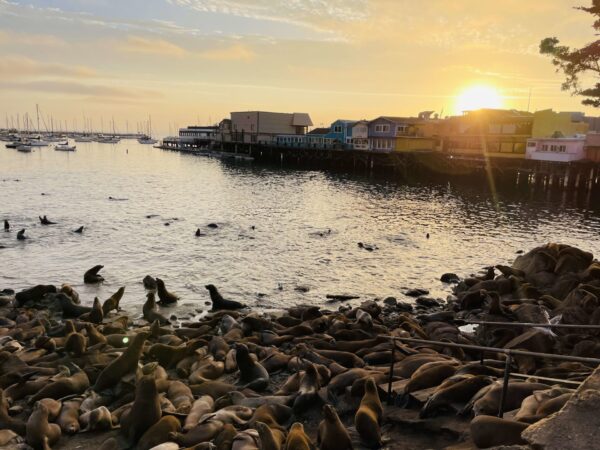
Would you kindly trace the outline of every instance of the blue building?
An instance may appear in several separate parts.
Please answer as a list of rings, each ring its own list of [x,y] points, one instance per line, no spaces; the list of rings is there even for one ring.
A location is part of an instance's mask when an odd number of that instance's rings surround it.
[[[352,149],[352,127],[358,121],[350,120],[343,120],[339,119],[332,123],[330,127],[329,131],[326,136],[327,139],[330,139],[334,148],[348,149]]]

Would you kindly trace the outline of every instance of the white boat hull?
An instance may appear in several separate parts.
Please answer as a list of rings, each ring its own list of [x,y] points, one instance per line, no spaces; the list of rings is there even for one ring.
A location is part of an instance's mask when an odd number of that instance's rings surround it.
[[[17,147],[17,151],[22,152],[28,153],[33,151],[31,145],[20,145],[18,146]]]

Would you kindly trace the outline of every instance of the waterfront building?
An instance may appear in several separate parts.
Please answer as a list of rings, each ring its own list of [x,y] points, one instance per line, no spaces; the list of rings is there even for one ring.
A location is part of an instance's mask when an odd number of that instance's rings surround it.
[[[284,147],[288,147],[303,148],[307,146],[307,135],[287,134],[276,135],[273,143],[277,146]]]
[[[257,111],[248,111],[244,112],[231,112],[230,142],[245,143],[272,144],[276,142],[277,135],[304,135],[313,123],[308,113],[284,113]]]
[[[585,120],[585,114],[581,112],[555,112],[551,109],[536,111],[533,115],[532,138],[551,137],[559,134],[563,136],[573,136],[587,133],[589,129],[589,125]]]
[[[441,126],[440,132],[442,141],[441,147],[443,152],[458,156],[479,158],[486,157],[525,158],[527,141],[532,135],[534,117],[532,113],[513,110],[486,109],[465,112],[462,116],[448,117]]]
[[[306,141],[307,147],[321,149],[330,148],[332,145],[331,141],[327,137],[330,132],[330,128],[316,128],[310,131],[306,136]]]
[[[189,127],[179,129],[179,135],[176,137],[171,136],[163,139],[162,146],[175,149],[187,149],[204,148],[210,146],[215,141],[219,128],[216,126],[187,126]]]
[[[361,120],[352,125],[351,141],[352,145],[352,149],[357,150],[369,150],[369,121],[365,120]]]
[[[552,137],[532,138],[528,140],[526,154],[527,159],[555,162],[566,162],[577,161],[585,158],[585,151],[586,135],[577,135],[572,137]]]
[[[358,122],[354,120],[345,120],[339,119],[332,123],[325,137],[329,141],[327,144],[340,149],[348,149],[352,148],[352,126]]]
[[[592,133],[588,133],[586,137],[585,148],[585,159],[593,162],[600,163],[600,133],[596,132]]]

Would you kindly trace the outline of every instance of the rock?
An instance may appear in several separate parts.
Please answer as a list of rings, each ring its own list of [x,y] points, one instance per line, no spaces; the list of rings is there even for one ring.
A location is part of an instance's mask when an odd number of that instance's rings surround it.
[[[396,306],[397,304],[398,303],[396,298],[394,297],[388,297],[383,300],[383,302],[384,304],[392,306]]]
[[[422,296],[421,296],[416,299],[416,303],[421,306],[428,307],[428,308],[441,306],[441,304],[436,300],[430,297]]]
[[[398,311],[405,312],[412,312],[414,308],[413,305],[407,302],[398,302],[396,306],[396,308]]]
[[[421,289],[418,288],[414,289],[410,289],[404,293],[406,296],[413,297],[418,297],[429,294],[429,291],[425,289]]]
[[[533,424],[523,431],[522,436],[526,441],[536,449],[551,450],[576,449],[588,449],[597,448],[600,440],[600,368],[596,368],[594,372],[585,380],[561,410]]]
[[[458,275],[454,273],[445,273],[440,277],[440,281],[444,282],[445,283],[457,283],[461,280],[460,279]]]
[[[296,291],[304,293],[309,292],[310,288],[308,286],[300,285],[302,286],[297,286],[293,289]]]

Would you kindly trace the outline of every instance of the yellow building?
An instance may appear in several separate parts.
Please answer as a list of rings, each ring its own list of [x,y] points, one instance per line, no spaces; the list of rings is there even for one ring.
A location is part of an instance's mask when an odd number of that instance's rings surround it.
[[[436,144],[436,139],[429,137],[407,136],[403,136],[394,138],[394,151],[401,152],[408,152],[430,150],[435,150]]]
[[[534,118],[532,130],[532,138],[553,137],[569,137],[578,134],[586,134],[590,126],[584,120],[584,113],[578,112],[555,112],[551,109],[534,112],[533,116]]]

